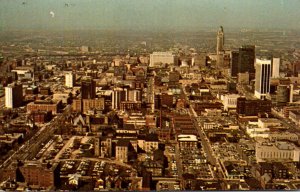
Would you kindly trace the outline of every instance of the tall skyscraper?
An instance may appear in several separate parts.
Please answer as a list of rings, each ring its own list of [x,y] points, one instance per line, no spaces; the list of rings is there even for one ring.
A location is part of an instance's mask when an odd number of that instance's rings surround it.
[[[10,108],[15,108],[21,106],[23,101],[23,91],[22,86],[20,83],[19,85],[14,83],[13,84],[9,84],[6,88],[5,86],[5,107]]]
[[[217,57],[216,64],[218,68],[224,68],[224,33],[223,28],[221,25],[217,33],[217,44],[216,49]]]
[[[239,57],[239,52],[237,51],[232,51],[231,54],[230,69],[231,75],[232,77],[236,77],[238,73],[238,69]]]
[[[81,83],[81,93],[82,99],[94,99],[96,96],[96,85],[92,78],[90,78],[83,80]]]
[[[253,45],[247,45],[239,48],[239,52],[238,67],[238,73],[243,73],[247,72],[251,73],[255,73],[255,69],[254,65],[255,59],[255,46]]]
[[[271,60],[263,59],[256,59],[256,64],[255,83],[255,96],[260,99],[264,99],[266,96],[270,91],[270,86],[271,68]]]
[[[280,58],[273,58],[272,61],[272,78],[278,78],[279,76],[280,61]]]
[[[65,74],[65,86],[68,87],[72,88],[74,86],[75,82],[75,75],[71,72],[69,72]]]
[[[217,55],[221,53],[224,49],[224,33],[223,28],[221,25],[217,33],[217,50],[216,48]]]

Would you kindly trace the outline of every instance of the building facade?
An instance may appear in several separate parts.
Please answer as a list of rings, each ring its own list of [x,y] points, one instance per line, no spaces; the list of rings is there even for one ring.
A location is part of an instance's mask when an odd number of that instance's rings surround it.
[[[81,95],[82,99],[94,99],[96,96],[96,85],[95,81],[92,80],[94,79],[86,79],[81,82]]]
[[[176,65],[177,64],[176,60],[176,56],[173,53],[169,52],[155,52],[151,54],[150,55],[150,65],[148,66],[152,67],[159,66],[162,64],[172,64]]]
[[[21,106],[23,101],[23,92],[22,85],[20,84],[10,84],[6,87],[5,88],[5,107],[10,108],[15,108]]]
[[[247,72],[251,73],[255,73],[254,63],[255,61],[255,46],[251,45],[246,45],[239,48],[238,70],[238,73],[243,73]]]
[[[272,61],[272,78],[277,78],[281,77],[279,76],[280,70],[279,71],[280,67],[280,58],[273,58]]]
[[[256,59],[256,64],[255,83],[255,97],[257,97],[259,99],[265,99],[267,94],[270,93],[270,87],[271,69],[271,60],[263,59],[264,60],[258,59]]]
[[[65,74],[65,86],[71,88],[74,86],[75,82],[75,75],[71,72],[69,72]]]

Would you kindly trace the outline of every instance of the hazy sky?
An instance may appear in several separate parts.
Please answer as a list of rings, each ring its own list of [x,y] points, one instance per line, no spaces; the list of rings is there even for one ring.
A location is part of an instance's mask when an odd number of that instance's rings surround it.
[[[31,29],[46,30],[50,29],[59,30],[86,29],[131,29],[140,30],[179,29],[190,28],[188,29],[214,28],[223,25],[225,29],[232,28],[287,28],[300,29],[300,0],[0,0],[0,30]],[[65,6],[66,2],[70,6]]]

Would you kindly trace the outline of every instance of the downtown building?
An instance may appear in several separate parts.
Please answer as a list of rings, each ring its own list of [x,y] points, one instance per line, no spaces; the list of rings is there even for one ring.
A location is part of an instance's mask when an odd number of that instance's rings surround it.
[[[270,87],[271,69],[271,60],[263,59],[256,59],[256,64],[255,83],[255,97],[257,97],[259,99],[265,99],[267,94],[271,93],[270,92]]]
[[[150,54],[150,65],[148,66],[152,67],[161,66],[163,64],[172,64],[177,65],[178,61],[177,63],[177,58],[173,53],[169,52],[152,52],[154,53]]]
[[[86,78],[88,79],[84,79],[81,83],[81,98],[84,99],[94,99],[96,96],[96,85],[95,81],[91,78]]]
[[[71,72],[69,72],[65,74],[65,86],[71,88],[75,85],[75,80],[76,82],[75,76],[76,75]]]
[[[23,91],[22,86],[21,84],[17,84],[13,83],[14,84],[10,84],[6,87],[5,88],[5,107],[10,108],[15,108],[21,106],[23,101]]]
[[[248,72],[251,73],[255,73],[255,69],[254,65],[255,61],[255,46],[253,45],[245,45],[239,48],[238,65],[238,73],[244,73]]]

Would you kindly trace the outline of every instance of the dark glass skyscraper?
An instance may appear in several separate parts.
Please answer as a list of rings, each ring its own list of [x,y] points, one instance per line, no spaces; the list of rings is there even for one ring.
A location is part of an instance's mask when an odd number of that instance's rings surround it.
[[[232,51],[231,54],[231,60],[230,64],[231,74],[232,77],[236,77],[238,73],[239,56],[239,52],[237,51]]]
[[[251,73],[255,73],[255,69],[254,65],[255,59],[255,46],[253,45],[248,45],[244,46],[243,45],[240,49],[239,47],[239,51],[238,68],[238,73],[243,73],[247,72]]]
[[[81,82],[81,91],[82,99],[94,99],[96,96],[96,88],[95,81],[94,81],[91,79],[86,79]]]

